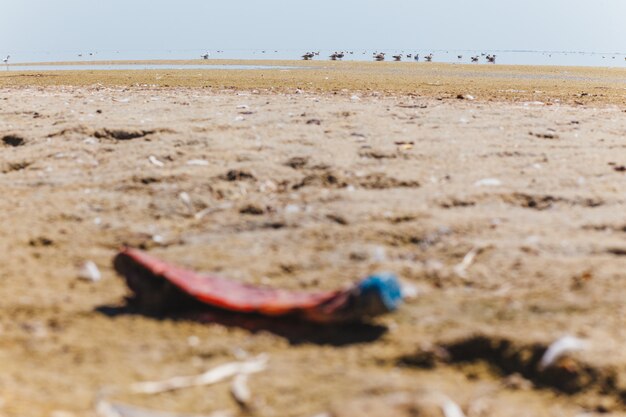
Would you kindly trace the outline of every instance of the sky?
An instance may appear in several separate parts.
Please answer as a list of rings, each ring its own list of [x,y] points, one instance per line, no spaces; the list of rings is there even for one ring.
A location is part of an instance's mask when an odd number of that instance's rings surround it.
[[[327,50],[362,49],[373,50],[413,48],[491,50],[560,50],[606,52],[626,52],[626,0],[317,0],[176,0],[0,0],[0,54],[41,51],[153,50],[182,49],[231,50],[238,49]]]

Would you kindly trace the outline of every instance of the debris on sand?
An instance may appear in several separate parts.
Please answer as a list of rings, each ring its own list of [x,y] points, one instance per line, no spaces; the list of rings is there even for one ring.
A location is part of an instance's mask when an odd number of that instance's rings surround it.
[[[225,174],[220,176],[219,178],[226,181],[232,182],[237,181],[252,180],[256,179],[254,175],[250,172],[241,170],[231,169]]]
[[[186,162],[187,165],[192,166],[208,166],[210,165],[209,161],[200,159],[191,159]]]
[[[149,162],[154,165],[158,167],[164,167],[165,165],[165,164],[154,156],[155,155],[150,155],[148,158]]]
[[[585,349],[587,345],[586,341],[572,336],[564,336],[550,345],[542,357],[539,363],[539,369],[543,370],[555,364],[559,358],[568,353]]]
[[[190,213],[194,213],[194,209],[191,197],[188,193],[183,191],[179,193],[178,197],[182,203],[183,203]]]
[[[252,396],[249,388],[247,384],[248,374],[237,374],[233,379],[231,386],[231,393],[233,397],[240,405],[245,407],[250,403]]]
[[[284,164],[285,165],[294,169],[301,169],[305,167],[309,162],[310,158],[306,156],[295,156],[286,161]]]
[[[168,133],[172,131],[166,129],[154,129],[150,130],[136,129],[128,128],[130,129],[115,129],[103,128],[93,132],[93,137],[100,139],[113,139],[122,141],[129,140],[146,137],[155,133],[162,133],[160,132]]]
[[[78,273],[78,278],[85,281],[96,282],[101,280],[101,274],[96,264],[92,261],[86,261],[81,267]]]
[[[559,137],[556,133],[550,132],[531,132],[533,131],[529,132],[529,135],[534,136],[541,139],[558,139]]]
[[[184,308],[209,306],[240,313],[254,313],[272,317],[287,316],[318,323],[360,322],[366,319],[393,311],[402,303],[402,294],[398,280],[393,274],[383,273],[372,275],[344,289],[334,291],[300,292],[252,286],[216,276],[203,275],[171,265],[138,250],[126,248],[115,257],[114,266],[118,273],[126,278],[127,284],[134,293],[135,298],[130,300],[146,313],[162,313]]]
[[[23,146],[26,142],[26,140],[22,137],[18,135],[14,134],[7,134],[9,135],[4,135],[1,140],[3,144],[7,146],[16,147]]]
[[[398,146],[401,150],[410,150],[414,147],[415,143],[414,141],[395,141],[394,144]]]
[[[202,374],[194,376],[181,376],[161,381],[155,381],[138,383],[131,385],[131,392],[141,394],[156,394],[190,387],[212,385],[236,376],[242,374],[247,375],[264,371],[266,369],[268,359],[266,355],[260,355],[252,360],[241,362],[232,362],[220,365]]]
[[[490,186],[498,186],[502,185],[502,181],[498,179],[494,178],[486,178],[476,181],[474,184],[475,187]]]
[[[443,397],[442,400],[441,407],[445,417],[465,417],[465,415],[461,409],[457,404],[447,397]]]
[[[467,278],[467,269],[474,263],[476,256],[482,252],[484,248],[482,247],[475,247],[468,252],[460,263],[456,265],[453,269],[457,276],[463,278]]]

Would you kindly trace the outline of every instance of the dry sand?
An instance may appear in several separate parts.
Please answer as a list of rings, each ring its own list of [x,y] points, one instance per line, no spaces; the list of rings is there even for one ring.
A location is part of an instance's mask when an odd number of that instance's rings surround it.
[[[222,410],[238,415],[307,417],[323,412],[333,416],[444,415],[439,406],[446,398],[458,404],[467,416],[553,416],[626,412],[625,292],[626,263],[626,70],[400,65],[317,63],[313,69],[282,71],[182,71],[7,73],[0,74],[0,281],[0,415],[66,417],[95,415],[94,401],[104,388],[113,390],[108,400],[155,410],[206,415]],[[111,267],[111,258],[123,243],[140,247],[174,262],[251,283],[298,289],[335,288],[378,270],[394,271],[419,294],[396,312],[367,325],[336,329],[320,329],[219,315],[210,322],[150,318],[125,310],[127,288]],[[242,410],[230,396],[228,383],[150,396],[131,395],[127,388],[133,382],[196,374],[243,355],[269,354],[268,370],[250,377],[252,404]],[[585,340],[585,346],[542,370],[538,364],[548,345],[566,334]],[[91,259],[104,275],[98,283],[78,279],[80,265]]]

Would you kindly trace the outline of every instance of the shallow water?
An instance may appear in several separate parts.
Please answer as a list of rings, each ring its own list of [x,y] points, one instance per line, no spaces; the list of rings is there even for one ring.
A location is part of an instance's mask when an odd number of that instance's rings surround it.
[[[117,64],[103,65],[82,64],[78,65],[25,65],[9,66],[5,69],[11,71],[51,71],[104,70],[259,70],[263,69],[282,70],[288,70],[297,69],[297,67],[252,65],[186,65],[160,64]]]
[[[470,56],[479,56],[479,64],[486,64],[485,54],[497,54],[497,64],[518,65],[541,65],[619,67],[626,68],[626,52],[579,52],[557,51],[523,51],[501,50],[439,50],[420,47],[412,49],[390,48],[378,51],[359,49],[347,50],[343,61],[371,61],[373,52],[385,52],[388,60],[392,60],[392,55],[403,54],[403,60],[414,60],[405,56],[419,54],[422,62],[424,56],[433,53],[433,62],[460,63],[471,63]],[[299,60],[306,50],[255,50],[249,49],[210,51],[187,49],[185,50],[141,50],[119,51],[42,51],[38,52],[28,51],[7,51],[2,53],[11,54],[11,63],[28,62],[56,62],[122,60],[179,60],[200,59],[204,53],[209,52],[212,59],[257,59],[280,60]],[[313,60],[328,60],[333,50],[319,50],[319,54]],[[238,68],[220,67],[224,69],[257,69],[255,68]],[[175,69],[175,67],[165,69]]]

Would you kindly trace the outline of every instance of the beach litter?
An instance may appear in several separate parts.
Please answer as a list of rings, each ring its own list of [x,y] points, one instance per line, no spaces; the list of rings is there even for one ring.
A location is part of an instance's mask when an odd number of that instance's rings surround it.
[[[139,250],[125,247],[114,259],[114,266],[117,272],[126,279],[127,284],[134,294],[134,298],[129,300],[145,313],[158,314],[195,307],[211,307],[237,313],[246,313],[274,317],[291,317],[315,323],[335,323],[358,322],[396,310],[402,301],[402,293],[398,279],[393,274],[383,273],[374,274],[346,288],[333,291],[303,292],[254,286],[216,276],[199,274],[167,263]]]

